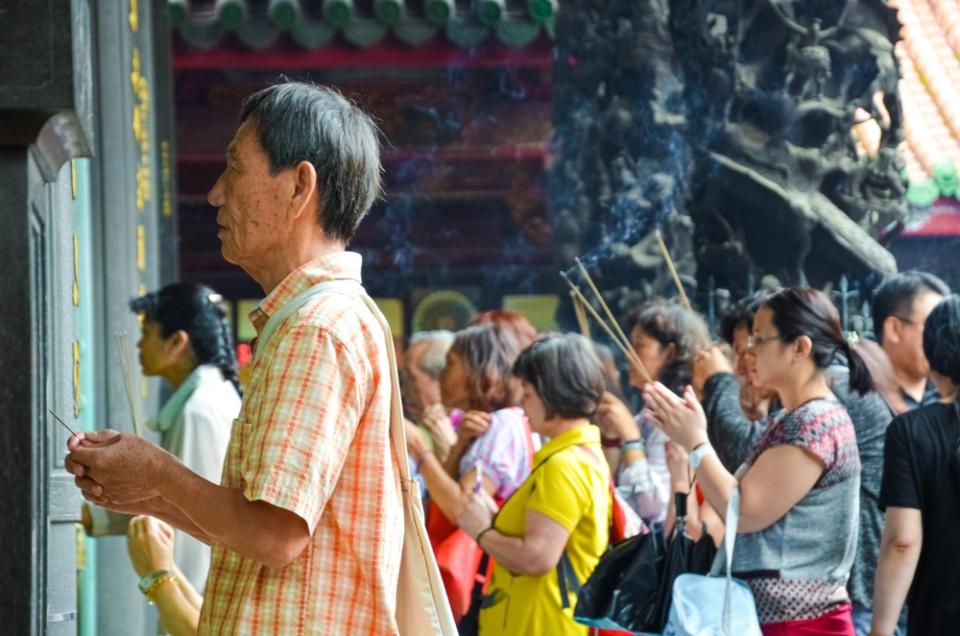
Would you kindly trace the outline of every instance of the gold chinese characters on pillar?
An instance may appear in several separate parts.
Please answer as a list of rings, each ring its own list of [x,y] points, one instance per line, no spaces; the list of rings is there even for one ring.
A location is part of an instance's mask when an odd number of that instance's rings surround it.
[[[134,46],[132,51],[131,70],[131,82],[134,100],[132,123],[134,137],[139,153],[135,180],[137,210],[143,211],[146,203],[152,200],[150,154],[151,145],[150,138],[150,91],[148,79],[141,73],[141,57],[139,47]]]
[[[164,218],[169,218],[173,215],[172,192],[172,174],[169,141],[163,140],[161,143],[161,168],[162,200],[161,209]]]

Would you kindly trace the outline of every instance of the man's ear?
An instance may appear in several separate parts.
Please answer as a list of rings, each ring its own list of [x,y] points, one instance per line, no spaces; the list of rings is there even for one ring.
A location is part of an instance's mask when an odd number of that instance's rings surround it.
[[[302,160],[293,170],[293,187],[291,195],[291,210],[294,216],[298,216],[304,213],[315,214],[317,209],[316,200],[318,183],[316,170],[312,163]]]
[[[898,344],[902,338],[902,330],[903,326],[900,320],[893,316],[888,316],[884,321],[882,325],[883,333],[883,342],[889,342],[893,344]]]

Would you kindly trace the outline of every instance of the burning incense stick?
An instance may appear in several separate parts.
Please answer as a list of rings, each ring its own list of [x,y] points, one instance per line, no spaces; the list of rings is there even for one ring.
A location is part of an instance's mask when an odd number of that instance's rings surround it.
[[[574,293],[573,291],[569,291],[581,335],[589,339],[590,335],[589,324],[585,309],[583,307],[579,299]]]
[[[681,281],[673,260],[666,245],[661,232],[657,228],[656,236],[659,246],[667,265],[679,294],[681,304],[687,309],[692,311],[692,308]]]
[[[624,333],[595,284],[590,274],[579,258],[576,258],[575,261],[588,285],[605,313],[609,321],[614,327],[623,345],[632,351],[631,343]]]
[[[70,435],[79,438],[80,436],[61,418],[50,408],[49,412],[57,422],[58,422],[72,434]]]
[[[117,349],[124,381],[124,385],[126,392],[132,420],[133,432],[137,435],[141,435],[140,430],[138,414],[136,404],[133,375],[129,363],[129,350],[127,342],[127,336],[125,331],[116,331],[114,335],[117,345]]]
[[[589,303],[578,288],[568,277],[563,271],[559,274],[564,279],[583,306],[592,316],[604,330],[617,346],[629,361],[641,374],[647,382],[652,382],[652,378],[635,352],[630,347],[625,346],[604,320]]]

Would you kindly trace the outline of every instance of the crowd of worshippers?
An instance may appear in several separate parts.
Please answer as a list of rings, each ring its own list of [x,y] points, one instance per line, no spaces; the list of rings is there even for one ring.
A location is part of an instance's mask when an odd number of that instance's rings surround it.
[[[960,621],[960,543],[956,540],[960,519],[960,301],[939,278],[919,271],[889,276],[873,293],[874,341],[843,333],[837,308],[817,289],[791,288],[761,291],[734,304],[719,320],[720,341],[712,341],[705,319],[678,303],[652,299],[624,318],[629,340],[648,377],[630,365],[627,387],[610,348],[577,334],[539,333],[523,316],[503,310],[481,313],[459,332],[436,331],[413,333],[400,361],[409,466],[422,491],[427,528],[453,614],[463,634],[588,634],[588,627],[575,621],[576,587],[561,582],[560,565],[580,584],[586,582],[613,540],[611,517],[619,507],[633,520],[634,532],[676,534],[721,545],[730,492],[739,491],[740,511],[732,573],[750,585],[763,635],[955,635]],[[165,376],[178,390],[152,426],[163,433],[168,420],[214,416],[206,404],[229,405],[204,430],[227,430],[238,405],[235,359],[222,355],[223,312],[207,301],[210,289],[174,285],[132,305],[146,316],[141,358],[145,374]],[[130,557],[138,574],[208,564],[208,549],[152,517],[138,517],[128,526]],[[203,574],[183,577],[153,596],[165,629],[173,633],[196,633]],[[152,331],[188,330],[195,352],[186,356],[151,345]],[[166,447],[189,463],[196,440],[165,439]],[[676,493],[688,494],[682,527],[677,529]],[[110,523],[84,511],[89,531]],[[187,401],[175,399],[185,384],[200,386]],[[212,454],[222,458],[225,436]]]
[[[960,301],[939,278],[919,271],[890,276],[873,292],[874,341],[843,332],[837,308],[819,290],[795,288],[761,291],[734,304],[718,322],[722,342],[712,342],[705,319],[677,303],[652,299],[624,319],[633,349],[650,375],[644,379],[632,365],[626,389],[609,348],[574,334],[538,333],[523,317],[507,311],[484,312],[459,332],[434,331],[413,334],[402,361],[409,461],[424,493],[427,526],[456,619],[462,621],[476,610],[475,581],[486,579],[479,616],[479,634],[586,634],[561,593],[557,563],[568,560],[578,581],[586,581],[608,546],[611,475],[617,499],[643,520],[645,531],[672,534],[675,525],[674,494],[688,493],[684,532],[695,540],[707,535],[719,546],[724,533],[724,511],[731,489],[740,488],[740,517],[733,573],[749,583],[764,634],[956,634],[960,623],[960,541],[960,418],[955,400],[960,381]]]

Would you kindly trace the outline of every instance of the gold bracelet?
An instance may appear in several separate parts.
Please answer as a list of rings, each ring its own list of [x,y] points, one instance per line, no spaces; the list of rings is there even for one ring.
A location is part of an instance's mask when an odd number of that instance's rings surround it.
[[[155,602],[154,596],[159,589],[168,581],[175,581],[176,579],[175,574],[167,574],[162,576],[153,582],[144,592],[149,604],[154,606]]]

